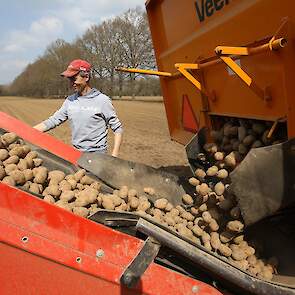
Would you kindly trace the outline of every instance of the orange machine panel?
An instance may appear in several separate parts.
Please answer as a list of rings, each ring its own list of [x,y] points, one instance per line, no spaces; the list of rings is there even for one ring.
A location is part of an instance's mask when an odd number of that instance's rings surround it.
[[[212,115],[239,117],[273,121],[286,118],[289,137],[295,137],[295,86],[293,75],[295,67],[294,33],[295,25],[295,1],[291,0],[278,1],[274,0],[151,0],[146,2],[147,11],[159,70],[176,73],[173,77],[161,77],[161,82],[171,138],[186,145],[194,133],[183,125],[183,115],[187,112],[186,107],[191,105],[197,122],[194,126],[202,127],[210,125]],[[235,61],[259,88],[269,94],[268,99],[259,96],[228,67],[215,52],[216,46],[226,46],[256,48],[264,44],[268,44],[273,36],[277,38],[283,38],[287,39],[287,44],[278,50],[267,49],[256,54],[227,56],[233,57]],[[204,95],[188,80],[175,69],[177,63],[209,64],[191,73],[211,95]],[[189,104],[184,100],[189,99]]]

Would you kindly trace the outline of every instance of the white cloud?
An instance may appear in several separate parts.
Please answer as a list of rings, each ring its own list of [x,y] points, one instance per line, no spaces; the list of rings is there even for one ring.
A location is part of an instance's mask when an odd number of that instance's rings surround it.
[[[5,41],[5,45],[1,45],[0,54],[2,50],[5,53],[15,53],[27,50],[36,47],[45,47],[50,42],[56,39],[61,34],[63,29],[63,25],[62,21],[55,17],[44,17],[40,19],[31,23],[30,27],[26,30],[17,30],[10,32],[10,33]]]
[[[1,36],[0,45],[0,84],[11,82],[25,67],[28,63],[32,62],[40,55],[42,55],[46,47],[52,42],[58,38],[64,39],[70,43],[76,36],[81,36],[91,25],[98,24],[107,19],[123,13],[128,9],[138,6],[144,7],[145,0],[85,0],[81,1],[73,0],[57,0],[45,1],[27,0],[25,6],[30,12],[34,11],[34,15],[39,14],[39,19],[33,20],[21,29],[14,29],[12,26],[5,28],[6,33]],[[12,4],[20,6],[18,0],[10,0]],[[8,16],[11,18],[15,17],[13,8]],[[18,24],[17,17],[15,23]],[[26,10],[22,13],[26,14]]]

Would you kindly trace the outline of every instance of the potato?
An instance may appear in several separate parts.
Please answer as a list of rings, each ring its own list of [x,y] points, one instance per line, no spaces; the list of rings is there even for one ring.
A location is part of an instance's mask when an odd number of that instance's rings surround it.
[[[128,206],[127,205],[123,199],[121,204],[122,205],[120,205],[116,207],[115,206],[115,211],[127,211]]]
[[[51,184],[53,185],[49,185],[47,188],[47,190],[48,194],[53,195],[51,196],[57,197],[61,195],[61,190],[60,190],[58,185],[56,184]]]
[[[224,154],[221,152],[216,152],[214,155],[215,160],[218,161],[222,161],[224,158]]]
[[[149,201],[140,201],[139,205],[137,209],[137,211],[141,211],[145,212],[147,210],[151,207],[151,205]]]
[[[180,217],[189,221],[193,221],[195,218],[191,213],[187,212],[182,212],[184,213],[181,213]]]
[[[202,213],[202,217],[205,222],[209,224],[210,223],[212,219],[211,214],[207,211],[206,211]]]
[[[199,188],[199,192],[201,196],[205,196],[206,195],[211,191],[207,184],[206,183],[202,183]]]
[[[221,244],[219,237],[219,234],[215,232],[211,232],[210,235],[210,243],[213,249],[218,250],[220,248]]]
[[[235,167],[237,163],[236,162],[236,157],[234,153],[232,151],[230,154],[226,156],[224,160],[226,165],[233,168]]]
[[[210,243],[210,236],[207,232],[203,231],[201,238],[202,242],[204,243],[209,241]]]
[[[107,198],[103,198],[102,207],[108,210],[114,210],[115,208],[115,206],[113,202],[112,198],[108,197]]]
[[[233,140],[232,145],[232,150],[234,151],[238,151],[239,149],[240,141],[238,140]]]
[[[48,172],[47,168],[46,168],[42,166],[43,167],[36,168],[33,171],[34,176],[35,176],[33,181],[36,183],[40,184],[44,184],[47,179],[48,173]]]
[[[178,229],[179,234],[187,238],[192,238],[193,236],[193,235],[192,231],[185,226],[183,226]]]
[[[87,175],[85,175],[80,179],[80,183],[84,185],[90,185],[96,181]]]
[[[239,244],[244,241],[244,235],[239,235],[237,236],[233,239],[233,240],[235,244]]]
[[[63,209],[71,212],[72,210],[72,205],[65,201],[60,200],[56,202],[55,205],[61,208],[63,208]]]
[[[191,177],[190,179],[189,177],[189,183],[194,186],[196,186],[200,184],[200,181],[196,178],[195,177]]]
[[[199,168],[197,169],[196,169],[195,173],[196,177],[200,180],[203,180],[206,176],[206,172],[203,170]]]
[[[77,183],[76,188],[81,191],[84,189],[84,185],[80,183]]]
[[[264,130],[265,132],[266,126],[264,124],[260,123],[254,123],[252,126],[252,130],[256,133],[260,135],[261,134],[263,134]]]
[[[27,181],[28,181],[32,180],[34,176],[33,177],[33,173],[31,169],[26,169],[24,170],[23,171],[24,176],[26,180]]]
[[[45,195],[43,199],[45,202],[53,204],[55,203],[55,199],[50,195]]]
[[[13,170],[10,174],[11,177],[15,180],[15,184],[18,185],[23,185],[26,181],[24,174],[19,170]]]
[[[33,160],[32,158],[34,166],[37,167],[41,166],[43,164],[43,160],[40,158],[34,158]]]
[[[68,181],[64,179],[65,180],[63,180],[58,184],[59,183],[55,183],[59,185],[59,189],[62,191],[68,191],[72,190],[72,186],[71,185]],[[56,180],[51,179],[50,182],[51,185],[52,181],[56,182],[54,181]]]
[[[6,175],[6,174],[5,170],[3,166],[0,166],[0,180],[2,180]]]
[[[197,216],[199,214],[199,210],[197,208],[193,207],[190,208],[190,213],[195,216]]]
[[[216,220],[214,219],[212,219],[209,224],[209,227],[211,231],[218,231],[219,227],[219,226]]]
[[[173,218],[173,217],[165,215],[163,218],[166,223],[171,226],[175,226],[176,223],[174,219]]]
[[[199,207],[199,211],[202,212],[204,212],[208,210],[207,204],[203,203],[205,204],[203,204]]]
[[[29,189],[29,191],[36,194],[40,194],[40,189],[38,184],[36,183],[31,183]]]
[[[60,195],[60,200],[67,201],[67,202],[72,200],[74,197],[74,192],[72,191],[63,191]]]
[[[212,247],[210,241],[206,241],[205,243],[204,241],[204,246],[208,251],[212,251]]]
[[[7,184],[11,186],[15,186],[16,184],[14,179],[12,179],[14,178],[10,176],[6,176],[2,179],[2,183],[3,183]]]
[[[9,133],[6,133],[1,136],[1,140],[4,145],[7,146],[16,141],[18,138],[16,134],[12,132],[7,132]]]
[[[53,170],[48,173],[48,178],[52,184],[57,184],[61,182],[65,177],[65,173],[63,171],[57,170]]]
[[[89,209],[88,209],[84,207],[74,207],[72,211],[73,211],[74,214],[82,217],[87,217],[89,213]]]
[[[17,164],[19,161],[19,157],[15,155],[13,156],[11,156],[4,161],[3,162],[3,163],[5,166],[9,164]]]
[[[167,212],[169,212],[175,207],[169,202],[168,202],[164,210]]]
[[[235,236],[235,234],[231,232],[225,231],[223,231],[220,235],[220,239],[223,243],[227,243],[231,241]]]
[[[126,186],[122,186],[119,191],[119,197],[125,200],[127,199],[128,195],[128,187]],[[129,198],[128,199],[129,201]]]
[[[216,175],[218,171],[218,167],[217,166],[213,166],[209,168],[208,168],[206,172],[206,175],[209,176],[214,176]]]
[[[213,153],[217,152],[217,145],[214,143],[205,143],[203,147],[205,151],[209,153]]]
[[[251,256],[255,254],[255,249],[254,248],[250,246],[245,246],[247,247],[243,247],[243,249],[247,257]]]
[[[38,157],[38,153],[35,151],[30,151],[25,157],[26,161],[28,159],[33,159]]]
[[[10,164],[6,165],[4,169],[6,174],[9,175],[10,175],[11,172],[17,169],[17,165],[15,164]]]
[[[179,214],[181,214],[187,211],[182,207],[183,206],[178,205],[175,207],[179,212]]]
[[[255,136],[251,135],[247,135],[243,140],[243,141],[242,143],[246,146],[250,146],[254,143],[256,139]]]
[[[96,181],[95,181],[89,185],[91,186],[89,187],[96,189],[98,192],[101,188],[102,184],[100,182]],[[73,185],[73,183],[74,179],[71,183],[68,179],[68,181],[71,185],[72,187]]]
[[[210,133],[210,135],[214,141],[215,142],[220,142],[222,140],[222,136],[223,136],[222,132],[214,130],[211,130]]]
[[[216,176],[221,179],[224,179],[228,177],[228,173],[226,169],[221,169],[217,172]]]
[[[123,200],[118,196],[114,195],[113,195],[111,197],[115,206],[116,207],[121,205]]]
[[[129,188],[128,192],[127,196],[128,194],[128,199],[132,198],[137,196],[137,191],[134,189],[130,189]]]
[[[227,246],[223,244],[220,244],[218,250],[222,255],[226,257],[230,257],[232,254],[232,250]]]
[[[89,203],[92,203],[96,201],[98,195],[98,191],[92,188],[88,187],[89,188],[86,188],[82,191],[79,193],[79,197],[86,197]]]
[[[260,140],[256,140],[251,146],[251,148],[258,148],[263,146],[263,144]]]
[[[222,182],[218,182],[214,187],[214,190],[217,195],[223,195],[224,191],[225,191],[225,187],[223,183]]]
[[[240,143],[238,147],[238,152],[242,155],[246,155],[248,153],[248,149],[247,146],[241,143]]]
[[[149,195],[153,196],[155,194],[155,190],[153,188],[149,187],[145,187],[144,190],[144,192],[148,194]]]
[[[16,146],[10,150],[9,153],[10,156],[16,155],[20,158],[26,157],[25,156],[26,154],[22,146]]]
[[[251,255],[247,257],[247,262],[248,260],[249,265],[254,266],[256,266],[257,260],[256,256],[255,255]]]
[[[196,224],[192,227],[191,231],[192,229],[192,231],[196,236],[201,237],[203,233],[203,229],[199,226]]]
[[[184,194],[182,197],[182,200],[184,204],[188,205],[192,205],[194,202],[193,198],[188,194]]]
[[[5,149],[0,149],[0,160],[2,161],[6,160],[9,156],[9,152]]]
[[[178,216],[180,213],[178,209],[176,208],[172,208],[170,212],[171,215],[174,216]]]
[[[28,162],[24,159],[20,159],[17,165],[17,168],[22,171],[23,171],[29,168]]]
[[[272,272],[268,269],[264,269],[259,273],[258,274],[258,278],[259,278],[271,281],[273,277],[273,276]]]
[[[157,199],[154,203],[154,206],[157,208],[162,210],[165,209],[166,205],[167,207],[168,201],[168,200],[164,198],[159,198],[161,199]]]
[[[233,247],[232,249],[231,247],[232,253],[232,258],[238,261],[243,260],[245,260],[247,257],[246,253],[243,251],[244,250],[237,247]],[[233,245],[236,246],[238,245]]]
[[[237,220],[233,221],[231,221],[227,223],[226,228],[230,231],[239,233],[240,232],[244,229],[244,224]]]
[[[83,176],[85,176],[86,171],[85,169],[81,169],[77,171],[74,175],[74,177],[77,182],[81,180]]]

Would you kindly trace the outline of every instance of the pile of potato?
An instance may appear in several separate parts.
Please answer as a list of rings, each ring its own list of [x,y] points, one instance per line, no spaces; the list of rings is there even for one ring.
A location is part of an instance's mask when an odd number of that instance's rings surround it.
[[[275,129],[270,138],[268,138],[273,122],[267,122],[244,119],[231,119],[224,120],[226,121],[222,124],[218,130],[211,130],[211,136],[213,140],[216,145],[218,151],[222,151],[226,153],[234,152],[238,161],[240,161],[244,158],[251,148],[256,148],[266,146],[273,144],[280,143],[286,140],[286,135],[279,132]]]
[[[45,201],[56,205],[83,217],[87,217],[102,209],[133,212],[151,219],[163,225],[220,256],[239,268],[263,279],[271,280],[277,266],[276,258],[267,261],[259,259],[254,247],[245,241],[243,233],[244,227],[239,209],[233,196],[228,193],[228,175],[230,170],[234,169],[237,162],[234,153],[225,154],[217,150],[215,145],[206,146],[207,154],[199,156],[213,158],[216,163],[205,171],[201,169],[196,169],[195,176],[189,179],[189,183],[195,188],[195,192],[192,196],[188,194],[183,195],[183,205],[174,206],[162,197],[151,203],[149,196],[156,196],[157,192],[151,187],[144,188],[144,195],[137,194],[137,190],[124,186],[110,194],[103,194],[100,190],[101,184],[93,179],[86,175],[86,171],[82,169],[73,174],[66,175],[63,171],[56,170],[50,171],[42,165],[43,161],[35,152],[13,133],[6,133],[0,137],[0,181],[13,186],[17,186],[36,194],[42,195]]]

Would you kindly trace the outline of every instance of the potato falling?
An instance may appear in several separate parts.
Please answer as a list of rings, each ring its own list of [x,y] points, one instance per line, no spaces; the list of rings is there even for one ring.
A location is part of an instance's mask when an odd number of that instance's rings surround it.
[[[254,246],[245,240],[243,233],[244,228],[239,209],[234,198],[227,190],[229,172],[236,166],[240,158],[232,151],[219,150],[219,144],[208,144],[205,148],[207,155],[211,156],[216,162],[205,170],[197,169],[194,177],[189,178],[188,182],[194,189],[194,194],[183,194],[183,204],[174,207],[166,198],[157,197],[157,191],[151,187],[143,188],[144,194],[139,194],[135,189],[123,186],[118,190],[114,190],[112,194],[103,194],[100,190],[101,184],[88,176],[85,170],[81,169],[72,174],[66,175],[63,171],[55,170],[49,171],[43,164],[43,160],[14,134],[6,133],[0,137],[2,145],[0,152],[0,181],[9,185],[17,186],[35,194],[42,195],[44,201],[57,206],[84,218],[89,216],[102,209],[133,212],[151,219],[165,226],[171,230],[212,252],[226,260],[234,266],[262,279],[271,280],[277,264],[267,263],[259,258]],[[244,141],[248,135],[244,129],[229,124],[225,127],[227,136],[226,140],[222,140],[220,134],[214,134],[220,144],[230,145],[229,139],[233,137],[240,138]],[[259,132],[259,138],[264,135],[265,131],[261,126],[252,127]],[[248,145],[256,143],[253,138],[249,138]],[[151,195],[157,200],[152,202],[148,199]],[[211,179],[217,179],[212,184]]]

